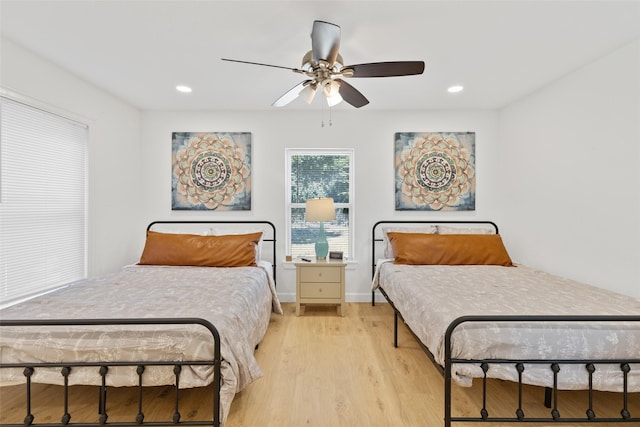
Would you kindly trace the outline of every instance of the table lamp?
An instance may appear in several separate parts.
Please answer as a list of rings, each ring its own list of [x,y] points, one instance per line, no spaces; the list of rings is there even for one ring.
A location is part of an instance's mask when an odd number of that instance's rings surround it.
[[[306,222],[320,222],[319,232],[315,244],[315,249],[316,259],[322,260],[326,259],[328,252],[328,243],[325,235],[323,223],[325,221],[335,220],[336,216],[334,206],[334,202],[332,198],[318,198],[306,200]]]

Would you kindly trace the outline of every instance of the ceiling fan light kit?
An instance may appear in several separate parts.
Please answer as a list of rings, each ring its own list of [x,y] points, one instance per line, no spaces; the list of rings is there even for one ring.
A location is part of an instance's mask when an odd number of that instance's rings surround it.
[[[383,77],[418,75],[423,73],[425,65],[423,61],[404,61],[369,63],[345,66],[343,59],[339,52],[341,36],[341,30],[338,25],[323,21],[316,20],[313,24],[311,35],[312,49],[303,56],[301,68],[293,68],[268,64],[222,58],[225,61],[287,69],[297,73],[305,75],[307,79],[299,83],[273,102],[272,106],[279,107],[285,106],[301,95],[306,102],[310,104],[314,98],[316,92],[320,87],[330,108],[343,100],[354,107],[359,108],[369,103],[366,97],[342,78]]]

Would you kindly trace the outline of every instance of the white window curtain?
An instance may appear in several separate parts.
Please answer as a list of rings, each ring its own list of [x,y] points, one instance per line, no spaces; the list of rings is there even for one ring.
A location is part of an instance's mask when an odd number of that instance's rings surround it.
[[[88,126],[2,96],[0,102],[0,307],[86,277],[86,156],[88,140]]]

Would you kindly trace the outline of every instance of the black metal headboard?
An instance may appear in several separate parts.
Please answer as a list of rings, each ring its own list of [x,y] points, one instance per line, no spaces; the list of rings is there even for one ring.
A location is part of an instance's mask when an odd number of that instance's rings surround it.
[[[273,223],[269,221],[251,220],[244,221],[220,220],[201,220],[191,221],[187,220],[183,221],[177,220],[170,220],[166,221],[152,221],[147,227],[146,231],[149,231],[154,225],[167,224],[226,224],[247,225],[251,224],[264,226],[264,230],[270,233],[263,233],[263,242],[268,242],[272,245],[271,256],[272,272],[274,283],[276,283],[276,269],[277,265],[276,248],[276,229]]]
[[[495,229],[495,233],[498,234],[499,232],[498,226],[492,221],[476,220],[465,221],[461,220],[444,220],[440,221],[434,220],[382,220],[375,223],[372,228],[372,250],[371,254],[372,278],[374,278],[376,266],[376,243],[384,241],[379,230],[383,225],[394,224],[401,224],[405,225],[416,224],[432,224],[436,225],[441,224],[454,224],[459,226],[470,225],[476,226],[485,225],[491,226]],[[372,291],[372,305],[375,305],[375,291]]]

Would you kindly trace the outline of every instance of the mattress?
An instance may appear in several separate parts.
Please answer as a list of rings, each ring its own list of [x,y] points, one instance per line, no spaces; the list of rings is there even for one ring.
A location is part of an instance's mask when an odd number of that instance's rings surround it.
[[[399,265],[387,260],[379,262],[372,288],[382,287],[413,332],[430,351],[439,365],[444,365],[444,335],[449,324],[457,317],[471,315],[640,315],[640,301],[632,298],[520,265],[512,267],[492,266],[465,266]],[[581,324],[544,322],[540,324],[485,322],[481,323],[465,323],[459,326],[452,336],[452,357],[463,359],[499,358],[510,359],[544,358],[585,359],[640,358],[640,325],[620,322],[614,325],[602,323]],[[597,365],[592,384],[596,390],[621,391],[623,379],[619,367],[607,365]],[[562,365],[558,383],[560,389],[585,389],[589,385],[584,365]],[[549,366],[525,364],[523,383],[542,386],[553,386],[553,378]],[[475,365],[455,364],[451,377],[461,385],[470,386],[473,378],[484,376],[481,368]],[[513,364],[492,364],[487,376],[517,382],[518,376]],[[629,377],[629,391],[640,391],[640,365],[632,365]]]
[[[256,346],[263,338],[269,323],[271,312],[282,313],[271,275],[271,264],[262,261],[258,267],[236,267],[232,268],[151,266],[132,265],[95,279],[81,281],[46,295],[0,310],[2,319],[95,318],[136,318],[185,317],[206,319],[216,327],[221,336],[222,376],[221,403],[224,421],[234,395],[263,374],[253,354]],[[62,330],[58,328],[38,330],[31,329],[3,328],[0,344],[0,359],[5,363],[20,361],[51,361],[182,360],[213,360],[213,344],[211,333],[200,325],[162,325],[158,326],[104,326],[99,329],[92,326],[76,326]],[[180,388],[207,386],[213,381],[213,366],[184,367],[180,377]],[[134,368],[119,367],[108,370],[107,386],[135,386],[139,382]],[[171,367],[149,367],[144,374],[144,385],[170,385],[176,383]],[[68,384],[99,385],[101,380],[95,368],[74,368]],[[63,384],[59,370],[39,368],[31,379],[33,383]],[[21,370],[2,369],[0,385],[10,385],[26,381]]]

